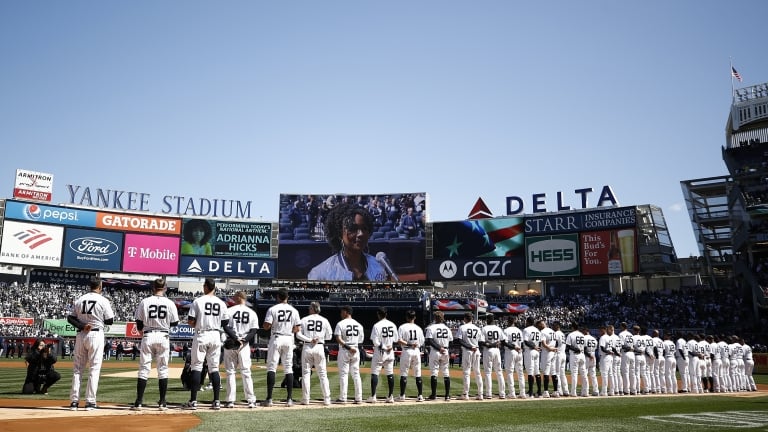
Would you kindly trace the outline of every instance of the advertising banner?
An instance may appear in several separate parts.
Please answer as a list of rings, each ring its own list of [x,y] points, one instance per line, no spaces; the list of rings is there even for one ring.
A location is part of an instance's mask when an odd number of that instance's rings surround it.
[[[518,256],[491,258],[459,259],[432,259],[427,261],[427,275],[430,280],[454,280],[458,281],[469,280],[521,279],[525,277],[525,259],[523,255]]]
[[[561,235],[539,236],[526,237],[526,274],[528,278],[533,278],[563,276],[580,276],[579,249],[579,239],[578,234],[565,234]]]
[[[181,235],[181,220],[176,218],[138,215],[134,214],[125,214],[97,212],[95,227],[103,229],[120,231],[172,235]]]
[[[53,175],[51,174],[25,170],[17,168],[16,172],[13,198],[27,199],[50,202],[52,198],[53,186]]]
[[[66,268],[89,269],[107,271],[120,271],[121,266],[123,234],[115,232],[91,230],[75,228],[67,228],[65,232],[65,238],[63,252],[63,261],[62,266]]]
[[[7,317],[0,317],[0,325],[13,325],[26,326],[30,326],[34,325],[34,318]]]
[[[84,210],[25,202],[6,200],[5,219],[11,219],[39,223],[85,227],[96,227],[96,211]]]
[[[15,264],[31,266],[59,267],[61,260],[61,251],[63,239],[63,227],[12,221],[4,221],[2,244],[0,248],[0,263]]]
[[[72,271],[60,269],[56,270],[46,269],[33,269],[30,273],[30,283],[59,284],[82,286],[84,290],[88,286],[90,279],[95,273],[91,272]]]
[[[77,328],[68,323],[65,319],[46,319],[43,326],[45,330],[63,337],[73,337],[77,335]],[[105,327],[104,332],[106,337],[117,337],[121,338],[126,336],[126,322],[117,322]]]
[[[619,228],[635,228],[637,221],[635,207],[615,207],[604,209],[580,212],[566,213],[560,213],[543,216],[525,216],[525,231],[526,235],[535,234],[556,234]]]
[[[232,257],[260,257],[269,258],[271,253],[271,240],[272,234],[271,223],[259,223],[197,219],[183,219],[181,255]]]
[[[448,222],[433,223],[433,258],[450,258],[505,257],[518,255],[523,256],[524,236],[524,219],[520,217],[508,217],[504,218],[494,218]]]
[[[279,206],[278,263],[278,279],[287,279],[333,281],[349,281],[353,280],[374,282],[409,281],[426,280],[426,234],[427,194],[422,192],[412,193],[370,194],[281,194]],[[340,254],[345,230],[350,233],[345,250],[345,257]],[[350,270],[347,258],[363,264]],[[352,215],[352,209],[360,214]]]
[[[276,277],[275,266],[275,260],[271,259],[224,258],[206,257],[197,256],[197,257],[182,256],[180,260],[180,269],[179,274],[183,275],[204,276],[243,277],[244,278],[267,278],[271,279]]]
[[[617,275],[637,272],[635,237],[633,228],[622,230],[580,232],[580,251],[582,275],[586,276],[609,275]]]
[[[172,275],[176,275],[178,271],[179,257],[179,237],[143,235],[145,234],[129,234],[125,235],[123,255],[123,267],[122,271],[132,273],[138,273]]]

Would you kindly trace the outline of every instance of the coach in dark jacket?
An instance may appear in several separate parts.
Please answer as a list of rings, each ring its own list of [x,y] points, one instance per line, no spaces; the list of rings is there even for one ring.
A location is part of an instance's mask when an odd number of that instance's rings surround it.
[[[34,393],[47,394],[48,388],[58,381],[62,376],[53,368],[57,360],[56,356],[51,354],[51,347],[46,345],[44,340],[38,338],[26,358],[27,366],[27,374],[23,389],[23,393],[28,394]]]

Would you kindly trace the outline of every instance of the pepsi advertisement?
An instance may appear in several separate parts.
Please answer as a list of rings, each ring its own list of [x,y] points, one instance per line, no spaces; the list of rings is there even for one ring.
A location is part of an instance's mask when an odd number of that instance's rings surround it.
[[[70,208],[7,200],[6,203],[5,218],[39,223],[62,225],[86,227],[95,227],[97,212]]]

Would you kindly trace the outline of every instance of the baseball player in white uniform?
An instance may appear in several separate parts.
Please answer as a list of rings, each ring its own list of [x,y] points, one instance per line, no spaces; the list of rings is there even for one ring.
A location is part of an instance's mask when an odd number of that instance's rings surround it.
[[[720,375],[722,367],[722,362],[721,349],[718,343],[719,340],[713,335],[708,335],[706,339],[709,344],[710,348],[711,363],[712,375],[711,374],[713,392],[721,392],[722,386],[720,379]]]
[[[553,394],[558,397],[557,389],[558,385],[558,373],[556,366],[557,351],[558,351],[556,335],[554,330],[546,325],[546,321],[543,319],[538,322],[538,328],[541,336],[540,369],[541,374],[543,377],[544,391],[542,395],[545,399],[550,397],[549,388],[550,376],[553,381]]]
[[[151,363],[154,357],[157,370],[160,399],[158,405],[160,410],[167,410],[166,396],[168,385],[168,366],[170,355],[169,333],[171,328],[177,326],[179,322],[179,317],[176,304],[165,296],[166,284],[164,279],[156,279],[153,283],[153,295],[142,300],[137,307],[134,316],[137,329],[143,333],[140,350],[136,400],[131,408],[133,410],[141,410],[143,405],[143,399],[151,367]]]
[[[399,401],[406,401],[405,393],[409,371],[412,370],[415,378],[418,394],[417,401],[423,401],[423,386],[421,364],[421,348],[424,344],[424,331],[415,323],[416,313],[413,309],[406,312],[406,323],[402,324],[398,329],[399,343],[402,349],[400,361],[400,392]]]
[[[566,374],[566,365],[567,361],[566,348],[566,337],[561,328],[560,322],[553,322],[553,330],[555,331],[555,335],[557,348],[557,353],[555,363],[555,369],[558,378],[555,389],[558,395],[565,396],[569,396],[569,391],[568,380]]]
[[[230,317],[229,325],[237,336],[238,347],[228,348],[226,343],[223,357],[227,378],[225,408],[234,408],[236,404],[236,371],[240,372],[244,393],[248,408],[256,408],[256,398],[254,393],[251,369],[252,364],[250,346],[255,340],[259,326],[257,313],[246,305],[246,295],[243,291],[239,291],[234,294],[233,298],[236,304],[227,309]],[[234,346],[234,339],[231,344]]]
[[[300,331],[295,335],[298,339],[304,342],[301,359],[302,371],[302,405],[308,405],[310,401],[310,380],[312,368],[316,369],[323,397],[323,403],[326,407],[331,404],[330,387],[327,372],[327,364],[324,344],[332,338],[332,327],[328,320],[320,314],[321,308],[320,303],[312,301],[309,307],[309,314],[300,320]]]
[[[730,341],[731,365],[730,371],[735,393],[742,391],[746,388],[745,386],[743,372],[744,372],[743,349],[739,341],[739,336],[734,335],[729,338]]]
[[[621,331],[619,334],[621,354],[621,366],[622,386],[624,395],[631,394],[636,394],[637,378],[635,371],[634,335],[628,330],[626,322],[621,322],[620,325]]]
[[[689,363],[688,360],[689,355],[687,347],[687,342],[683,335],[680,335],[676,341],[676,362],[681,381],[681,387],[679,391],[681,393],[687,393],[691,390],[690,383]]]
[[[747,344],[743,338],[739,338],[739,342],[742,348],[743,355],[744,369],[744,374],[745,390],[750,391],[757,391],[756,384],[753,376],[754,366],[754,360],[752,347],[748,344]]]
[[[674,394],[678,392],[677,375],[676,377],[677,364],[675,355],[677,350],[675,343],[668,332],[664,332],[663,342],[664,374],[662,387],[667,394]]]
[[[509,318],[509,324],[504,330],[505,336],[505,340],[504,344],[505,348],[504,366],[507,376],[506,381],[508,385],[507,396],[513,399],[517,397],[515,386],[514,374],[517,374],[520,397],[524,397],[525,393],[525,377],[523,363],[522,344],[523,346],[522,331],[518,326],[514,318]]]
[[[526,326],[523,330],[523,343],[524,351],[523,356],[524,364],[528,377],[528,389],[527,394],[522,392],[523,398],[530,398],[534,397],[533,385],[535,376],[537,387],[536,397],[541,397],[540,352],[541,333],[535,325],[535,321],[533,317],[526,318]]]
[[[730,348],[726,336],[718,337],[719,340],[718,345],[722,362],[720,373],[721,392],[728,392],[732,391],[732,382],[730,378]]]
[[[81,375],[85,368],[89,366],[89,375],[86,396],[85,410],[92,410],[97,408],[96,398],[105,346],[104,339],[105,326],[112,325],[115,315],[109,300],[102,296],[102,286],[101,279],[97,276],[93,276],[89,282],[90,292],[82,295],[75,300],[66,320],[78,330],[76,338],[73,360],[73,372],[70,396],[70,410],[77,410],[80,396]]]
[[[596,338],[590,334],[588,327],[584,326],[581,330],[585,337],[585,359],[586,375],[590,383],[592,391],[591,396],[599,396],[599,391],[596,369],[597,365],[597,358],[596,354],[597,350],[598,342]]]
[[[598,350],[600,358],[600,365],[601,385],[600,396],[606,396],[615,393],[615,389],[613,386],[613,355],[614,355],[611,337],[608,333],[608,326],[600,326],[599,329],[600,337],[598,340]],[[609,391],[609,384],[610,386],[610,394]]]
[[[623,387],[623,382],[621,370],[622,346],[621,338],[615,333],[615,329],[611,324],[606,328],[609,333],[614,355],[613,356],[613,379],[614,391],[612,395],[618,396],[623,394],[624,390]]]
[[[444,323],[444,315],[442,311],[438,311],[433,314],[433,323],[426,328],[425,333],[425,345],[430,347],[429,363],[430,367],[430,374],[431,394],[428,399],[431,400],[436,400],[437,383],[438,373],[443,376],[445,391],[445,401],[451,400],[450,394],[449,357],[449,347],[453,338],[452,332]]]
[[[287,302],[289,295],[287,289],[281,288],[277,294],[277,303],[269,308],[264,319],[263,328],[271,332],[267,355],[267,398],[262,402],[262,406],[268,407],[272,406],[272,396],[276,378],[278,362],[282,363],[283,370],[285,375],[287,394],[286,406],[291,407],[294,403],[292,398],[293,384],[293,366],[294,334],[300,330],[300,319],[299,312]]]
[[[469,400],[470,381],[470,377],[473,373],[477,389],[477,399],[482,401],[484,392],[483,379],[480,368],[481,356],[481,351],[480,344],[485,340],[480,328],[473,323],[473,314],[470,312],[465,312],[463,319],[463,324],[457,329],[456,338],[462,349],[463,392],[461,396],[461,400]]]
[[[641,330],[640,326],[636,325],[632,329],[634,334],[633,335],[635,362],[635,386],[632,391],[636,394],[647,394],[649,387],[649,376],[647,366],[647,350],[651,339]]]
[[[572,394],[577,395],[578,379],[581,374],[582,386],[580,396],[585,397],[589,396],[589,385],[588,378],[586,374],[586,360],[584,352],[586,345],[586,340],[584,335],[579,329],[578,323],[573,322],[572,325],[572,331],[566,336],[566,342],[567,350],[571,353],[570,360],[572,385],[571,383]]]
[[[206,278],[203,285],[204,294],[193,301],[188,313],[188,324],[195,329],[195,337],[192,344],[191,355],[191,366],[190,385],[191,391],[190,400],[183,405],[184,409],[197,410],[197,393],[199,389],[202,376],[203,362],[207,363],[209,376],[213,390],[213,401],[210,409],[217,410],[221,408],[220,398],[221,382],[219,370],[222,343],[220,333],[222,329],[230,338],[236,338],[234,331],[228,326],[229,320],[228,309],[225,303],[215,295],[216,289],[215,281],[210,278]]]
[[[663,342],[660,336],[659,330],[654,329],[651,334],[651,340],[652,346],[650,349],[651,356],[649,358],[651,362],[650,366],[651,384],[652,393],[663,394],[665,387],[664,376],[665,358],[663,354]]]
[[[377,311],[377,316],[380,320],[373,327],[371,333],[371,339],[374,351],[371,363],[371,396],[367,401],[374,404],[377,400],[376,392],[378,385],[380,373],[383,369],[387,379],[388,391],[388,397],[385,399],[386,403],[394,403],[394,361],[395,359],[394,346],[399,339],[397,326],[387,319],[387,309],[381,306]]]
[[[699,367],[699,363],[702,354],[699,351],[699,345],[697,339],[698,336],[689,333],[687,337],[686,350],[687,348],[689,354],[688,361],[689,380],[691,393],[702,393],[703,391],[701,379],[701,371]]]
[[[501,353],[500,348],[504,342],[505,335],[502,329],[496,324],[495,317],[490,313],[486,315],[486,324],[481,330],[484,339],[482,343],[483,349],[483,362],[485,378],[484,388],[485,392],[484,397],[490,399],[493,397],[493,385],[492,376],[495,371],[497,379],[500,399],[506,399],[506,386],[504,378],[504,373],[502,369]]]
[[[360,375],[360,346],[364,340],[364,329],[357,321],[352,318],[352,310],[351,306],[342,306],[340,314],[342,319],[337,324],[334,331],[334,335],[339,345],[337,360],[339,370],[340,388],[339,398],[337,402],[342,404],[346,403],[348,390],[348,383],[349,375],[351,374],[355,391],[354,402],[356,405],[362,403],[362,383]]]
[[[712,366],[711,365],[711,348],[710,344],[706,339],[706,335],[700,334],[698,337],[698,343],[699,347],[698,349],[702,356],[699,363],[703,392],[713,392]]]

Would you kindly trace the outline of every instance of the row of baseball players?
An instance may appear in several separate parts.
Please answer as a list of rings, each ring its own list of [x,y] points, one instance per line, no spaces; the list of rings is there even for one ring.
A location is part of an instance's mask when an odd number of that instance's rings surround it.
[[[467,314],[455,336],[462,349],[463,390],[461,399],[469,399],[470,375],[475,374],[478,399],[493,397],[493,372],[497,377],[499,398],[516,397],[513,374],[518,374],[520,397],[549,397],[550,377],[554,396],[577,394],[578,377],[582,378],[581,396],[588,396],[590,382],[597,395],[596,353],[600,352],[603,381],[602,394],[638,394],[642,391],[675,392],[676,379],[669,380],[669,371],[674,372],[663,341],[659,346],[653,336],[640,336],[638,326],[632,335],[622,323],[622,333],[614,336],[612,327],[602,329],[599,343],[587,330],[575,324],[566,337],[555,322],[550,329],[543,320],[528,318],[525,329],[512,325],[502,330],[490,314],[481,328],[476,325],[471,314]],[[278,364],[282,363],[287,383],[293,383],[293,357],[294,337],[304,342],[301,356],[302,384],[302,404],[310,404],[310,377],[313,367],[317,372],[325,405],[331,404],[324,343],[334,338],[338,344],[339,394],[336,403],[346,403],[350,374],[354,385],[354,403],[363,403],[359,363],[365,329],[352,317],[352,307],[342,306],[340,320],[333,328],[321,312],[319,302],[311,303],[308,316],[301,318],[298,311],[288,303],[288,291],[282,288],[277,295],[277,303],[268,309],[262,327],[270,333],[267,356],[267,394],[262,406],[271,406]],[[203,364],[207,363],[213,390],[212,410],[222,408],[220,366],[222,352],[221,331],[227,335],[222,356],[227,379],[224,407],[234,407],[236,399],[236,373],[240,372],[248,408],[256,407],[249,346],[255,339],[259,327],[257,313],[247,306],[245,293],[239,292],[234,297],[236,305],[229,307],[217,296],[214,280],[206,279],[203,284],[203,295],[194,300],[188,312],[188,324],[196,330],[191,352],[190,399],[182,407],[195,411]],[[430,399],[437,399],[438,376],[443,376],[444,400],[450,400],[449,349],[454,340],[453,333],[445,324],[443,312],[435,312],[433,322],[423,330],[415,323],[416,311],[408,311],[405,324],[397,326],[386,318],[386,309],[381,308],[370,337],[375,347],[371,364],[371,395],[367,402],[376,402],[379,375],[383,370],[387,380],[386,402],[394,403],[394,377],[395,345],[401,346],[399,400],[405,400],[407,376],[414,375],[418,394],[416,400],[424,401],[421,371],[421,349],[429,347]],[[91,281],[91,291],[75,300],[68,321],[78,329],[74,357],[70,409],[78,410],[81,373],[90,364],[85,410],[94,409],[104,345],[104,327],[115,318],[109,301],[101,295],[101,281],[95,276]],[[152,360],[156,362],[160,397],[158,409],[167,409],[168,362],[170,351],[169,330],[180,322],[175,304],[165,296],[165,280],[154,281],[154,294],[140,301],[135,313],[137,327],[143,332],[137,384],[137,396],[132,408],[138,411],[144,407],[143,399]],[[682,369],[683,391],[703,390],[702,378],[712,376],[709,388],[718,391],[733,391],[755,388],[751,375],[751,352],[746,344],[730,344],[727,353],[688,341],[681,350],[679,340],[672,357],[683,358],[688,368]],[[570,353],[572,389],[569,393],[565,372],[565,352]],[[287,406],[293,406],[293,386],[287,385]],[[528,392],[525,391],[524,369],[528,380]],[[647,368],[648,357],[653,359],[651,369]],[[482,377],[480,370],[481,356],[484,368]]]

